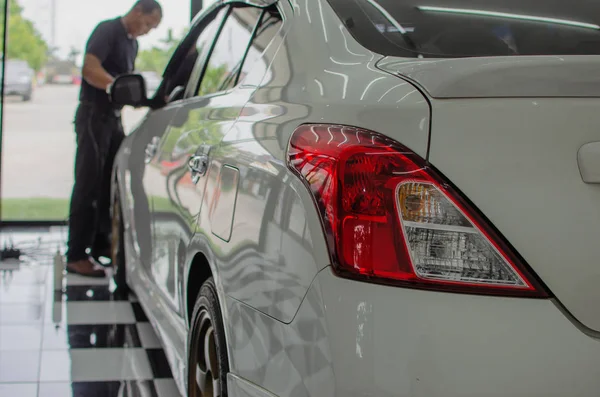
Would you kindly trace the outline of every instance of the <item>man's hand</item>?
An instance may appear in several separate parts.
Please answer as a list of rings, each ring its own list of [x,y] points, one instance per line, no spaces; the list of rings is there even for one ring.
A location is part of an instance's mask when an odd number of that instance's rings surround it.
[[[90,54],[86,54],[84,60],[82,71],[82,76],[87,83],[100,90],[107,91],[114,80],[113,76],[112,76],[103,68],[100,60],[94,55]]]

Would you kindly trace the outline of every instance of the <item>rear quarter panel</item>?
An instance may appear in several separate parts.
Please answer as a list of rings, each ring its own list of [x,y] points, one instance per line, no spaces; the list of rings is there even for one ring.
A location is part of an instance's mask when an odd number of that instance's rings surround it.
[[[331,263],[319,217],[307,188],[286,166],[286,150],[291,135],[298,126],[305,123],[345,124],[370,129],[394,138],[422,156],[426,157],[429,131],[429,105],[421,93],[408,83],[374,67],[380,57],[366,50],[355,42],[325,1],[293,1],[293,13],[285,2],[280,3],[286,14],[284,28],[267,49],[262,60],[267,68],[259,82],[241,85],[238,90],[249,89],[255,91],[237,121],[212,154],[206,190],[191,253],[201,252],[207,257],[220,290],[228,304],[222,306],[230,356],[231,372],[281,395],[322,396],[323,389],[311,387],[312,392],[299,388],[294,391],[273,387],[275,379],[285,380],[290,373],[273,354],[260,354],[260,349],[288,345],[293,334],[302,340],[312,341],[315,337],[311,321],[301,321],[309,327],[287,328],[297,317],[311,284],[319,272]],[[226,242],[213,234],[211,210],[215,205],[220,170],[225,166],[237,168],[240,176],[231,238]],[[244,308],[254,318],[270,319],[281,332],[273,334],[258,323],[246,323],[241,330],[239,314],[231,307]],[[326,340],[321,339],[320,347],[304,350],[301,343],[297,354],[307,354],[304,364],[321,362],[320,353],[329,354]],[[295,376],[309,378],[313,372],[299,371]],[[313,321],[322,321],[319,315]]]
[[[245,81],[237,90],[254,90],[253,96],[242,111],[238,120],[212,155],[211,169],[199,219],[199,227],[194,249],[205,253],[215,265],[219,283],[226,294],[283,322],[292,321],[316,273],[331,263],[321,225],[310,194],[301,181],[287,169],[286,150],[290,136],[299,125],[306,123],[344,124],[370,129],[394,138],[424,157],[427,151],[429,120],[429,105],[421,93],[408,83],[374,67],[380,56],[368,51],[355,42],[325,1],[301,0],[293,2],[293,8],[284,2],[279,3],[285,14],[284,27],[267,49],[255,69],[265,68],[260,80]],[[231,239],[225,242],[212,233],[211,209],[215,204],[220,168],[226,165],[239,169],[240,179]]]

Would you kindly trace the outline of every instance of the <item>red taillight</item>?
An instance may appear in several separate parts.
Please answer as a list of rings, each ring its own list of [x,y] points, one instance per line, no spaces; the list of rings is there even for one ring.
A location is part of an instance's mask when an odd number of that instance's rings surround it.
[[[418,156],[395,141],[374,132],[352,127],[324,125],[302,125],[292,134],[288,151],[289,166],[300,175],[312,193],[322,219],[335,269],[339,275],[385,283],[422,288],[514,296],[547,297],[543,289],[512,251],[483,219],[439,176]]]

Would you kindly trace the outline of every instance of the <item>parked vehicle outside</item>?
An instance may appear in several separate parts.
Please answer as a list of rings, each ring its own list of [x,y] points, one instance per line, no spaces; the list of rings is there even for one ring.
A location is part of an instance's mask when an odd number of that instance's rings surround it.
[[[57,60],[55,59],[48,62],[46,66],[46,82],[49,84],[76,84],[79,79],[79,70],[73,61]]]
[[[283,397],[499,397],[597,397],[600,390],[600,265],[600,154],[600,3],[587,1],[441,0],[431,4],[407,0],[248,0],[215,2],[198,16],[171,59],[153,98],[147,99],[141,74],[118,78],[110,91],[114,104],[148,108],[148,114],[124,141],[115,163],[112,193],[114,280],[120,291],[133,290],[160,337],[180,391],[188,396]]]
[[[22,100],[26,102],[31,100],[34,88],[34,72],[26,61],[14,59],[9,59],[5,60],[4,93],[5,96],[18,96],[22,98]]]

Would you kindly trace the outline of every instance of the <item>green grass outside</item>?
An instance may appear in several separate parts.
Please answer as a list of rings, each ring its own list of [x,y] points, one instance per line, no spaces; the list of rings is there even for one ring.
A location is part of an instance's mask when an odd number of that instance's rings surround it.
[[[11,198],[11,199],[1,199],[1,216],[3,221],[62,221],[67,220],[69,209],[69,199],[39,198]],[[152,198],[154,205],[154,211],[162,212],[176,212],[177,208],[167,198],[154,196]],[[219,246],[212,246],[214,252],[220,255],[225,255]]]
[[[69,213],[69,199],[43,198],[12,198],[1,200],[1,217],[2,221],[60,221],[67,220]],[[153,196],[154,211],[163,212],[176,212],[177,208],[168,198]]]
[[[69,199],[47,198],[14,198],[6,199],[1,199],[1,217],[2,221],[62,221],[67,219],[69,214]]]

